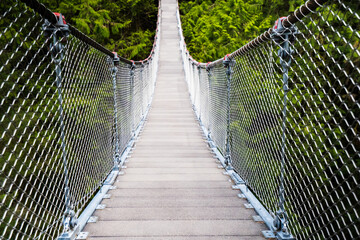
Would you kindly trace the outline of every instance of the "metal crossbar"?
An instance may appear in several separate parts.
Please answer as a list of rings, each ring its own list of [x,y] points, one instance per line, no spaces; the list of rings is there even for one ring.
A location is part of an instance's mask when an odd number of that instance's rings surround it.
[[[54,239],[76,229],[77,219],[94,195],[101,187],[111,171],[119,166],[120,155],[127,149],[129,141],[133,138],[135,130],[144,119],[154,90],[158,60],[158,47],[160,38],[156,37],[154,47],[150,57],[142,62],[133,62],[119,57],[84,35],[75,28],[64,22],[61,15],[57,16],[36,1],[24,1],[29,6],[17,1],[6,1],[1,3],[0,22],[0,90],[2,98],[0,104],[1,117],[0,122],[1,203],[0,208],[0,239]]]
[[[229,169],[233,168],[272,215],[274,220],[273,229],[279,239],[353,239],[360,235],[359,205],[360,153],[359,119],[360,113],[359,95],[360,85],[360,69],[359,32],[360,20],[358,3],[339,0],[330,2],[310,0],[287,18],[280,18],[274,27],[238,50],[222,59],[206,64],[200,63],[193,59],[187,50],[179,18],[180,42],[187,81],[193,105],[201,122],[209,133],[209,138],[223,155]]]

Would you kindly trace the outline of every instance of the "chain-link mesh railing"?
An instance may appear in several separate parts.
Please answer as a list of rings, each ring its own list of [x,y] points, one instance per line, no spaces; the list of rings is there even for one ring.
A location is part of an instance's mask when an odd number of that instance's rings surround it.
[[[138,125],[144,118],[150,103],[155,83],[159,53],[158,52],[159,48],[155,48],[152,53],[151,62],[150,60],[128,63],[120,62],[117,66],[116,89],[118,116],[117,115],[118,127],[119,150],[123,151],[126,148],[129,142],[133,137]],[[160,31],[159,26],[157,31]],[[161,40],[156,38],[157,41]]]
[[[0,161],[1,165],[0,178],[0,239],[53,239],[76,226],[76,219],[103,183],[114,167],[114,155],[122,153],[133,136],[135,130],[143,119],[149,104],[154,87],[157,68],[159,39],[156,37],[152,55],[142,62],[132,62],[123,58],[115,65],[117,56],[65,23],[61,15],[57,17],[42,5],[35,1],[25,1],[28,5],[18,1],[1,1],[0,6],[0,92],[1,96],[0,109],[1,114],[0,125]]]
[[[230,156],[229,163],[246,183],[275,219],[274,230],[281,232],[287,230],[298,239],[354,239],[360,236],[359,204],[360,190],[360,142],[359,127],[360,106],[359,102],[360,86],[360,35],[359,31],[360,17],[359,2],[339,0],[334,1],[310,0],[291,15],[278,21],[274,27],[235,52],[222,59],[206,64],[196,62],[187,52],[184,37],[180,43],[188,85],[193,104],[201,121],[211,134],[212,139],[224,156]]]

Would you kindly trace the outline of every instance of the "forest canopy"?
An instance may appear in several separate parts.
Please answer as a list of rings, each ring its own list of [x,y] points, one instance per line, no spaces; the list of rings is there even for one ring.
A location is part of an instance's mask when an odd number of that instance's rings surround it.
[[[136,60],[144,59],[149,55],[152,48],[155,33],[157,18],[157,13],[158,1],[154,0],[60,0],[41,0],[40,2],[53,11],[62,13],[68,22],[84,33],[109,49],[109,50],[118,52],[123,57]]]
[[[185,0],[179,0],[183,32],[188,49],[195,59],[203,62],[212,61],[236,50],[272,26],[275,20],[292,12],[306,0],[292,0],[288,1],[276,0],[195,0],[191,1]],[[156,26],[158,1],[153,0],[40,0],[44,5],[55,12],[60,12],[65,16],[67,21],[81,31],[112,51],[116,51],[123,57],[136,60],[145,59],[149,54],[153,44]]]
[[[196,0],[191,1],[181,0],[179,2],[183,32],[188,49],[190,53],[197,61],[204,62],[212,61],[220,58],[229,53],[233,52],[271,27],[279,17],[286,16],[292,12],[299,6],[305,2],[304,0],[292,0],[288,1],[278,0]]]

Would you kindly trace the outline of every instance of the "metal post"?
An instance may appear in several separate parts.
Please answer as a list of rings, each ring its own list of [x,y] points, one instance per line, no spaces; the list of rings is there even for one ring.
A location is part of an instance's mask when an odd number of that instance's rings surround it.
[[[68,167],[66,147],[65,133],[64,114],[63,106],[62,85],[62,76],[61,62],[63,59],[63,53],[64,47],[63,42],[65,42],[67,37],[70,33],[69,28],[65,21],[65,18],[60,13],[55,13],[57,20],[57,24],[51,24],[47,19],[43,25],[43,28],[45,32],[45,36],[49,37],[52,36],[53,41],[50,45],[51,55],[55,65],[56,79],[56,83],[58,95],[59,108],[61,148],[62,150],[62,157],[64,169],[64,194],[65,210],[63,218],[63,233],[57,238],[60,240],[66,240],[70,239],[71,235],[77,232],[77,218],[76,218],[73,205],[71,203],[71,197],[69,185]]]
[[[285,167],[286,155],[285,151],[286,145],[286,126],[287,104],[287,95],[289,90],[288,85],[288,71],[290,67],[291,61],[291,56],[293,52],[290,45],[295,39],[294,35],[297,34],[297,29],[294,25],[288,28],[283,27],[283,22],[286,18],[284,17],[277,20],[273,29],[272,39],[280,46],[278,53],[280,60],[280,65],[282,66],[283,82],[283,89],[284,93],[283,102],[283,108],[282,113],[283,117],[282,122],[282,132],[281,155],[280,175],[279,194],[279,208],[276,214],[274,221],[274,230],[277,231],[276,235],[277,239],[290,240],[295,239],[288,231],[287,224],[288,226],[288,219],[284,204],[285,204],[285,188],[284,184],[285,180]]]
[[[118,67],[120,60],[116,52],[113,52],[114,56],[113,61],[113,65],[111,69],[112,76],[113,80],[114,103],[114,120],[115,128],[114,126],[115,134],[115,148],[114,165],[113,170],[119,170],[120,151],[119,147],[120,143],[119,135],[118,122],[118,114],[117,109],[118,111],[117,102],[117,91],[116,93],[117,87],[117,77]]]
[[[227,55],[226,55],[223,60],[223,64],[226,69],[227,85],[227,120],[226,139],[226,149],[225,164],[227,165],[226,170],[233,170],[231,156],[230,137],[230,121],[231,123],[230,115],[230,111],[231,91],[231,84],[232,68],[235,62],[236,61],[232,59]]]

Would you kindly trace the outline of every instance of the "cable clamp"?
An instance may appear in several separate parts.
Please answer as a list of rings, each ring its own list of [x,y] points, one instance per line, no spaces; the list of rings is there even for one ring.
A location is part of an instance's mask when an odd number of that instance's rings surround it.
[[[60,13],[54,12],[54,14],[57,20],[56,24],[52,24],[51,22],[46,19],[45,18],[45,22],[42,27],[45,32],[45,36],[50,36],[54,33],[52,32],[56,32],[56,37],[57,35],[58,39],[65,37],[68,37],[70,33],[69,27],[66,22],[65,19],[65,17]]]
[[[298,30],[298,29],[294,24],[289,27],[285,27],[284,25],[284,21],[287,20],[287,17],[280,17],[280,18],[276,20],[274,25],[272,29],[271,37],[276,43],[280,45],[284,43],[286,41],[293,43],[295,40],[295,35],[299,33]]]

